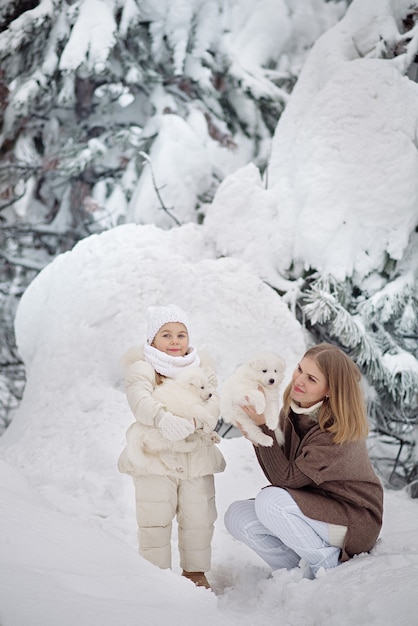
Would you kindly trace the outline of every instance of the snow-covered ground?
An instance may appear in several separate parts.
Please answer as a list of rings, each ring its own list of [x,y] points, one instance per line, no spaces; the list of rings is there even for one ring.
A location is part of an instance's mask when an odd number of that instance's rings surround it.
[[[179,575],[175,533],[173,537],[174,571],[160,571],[138,556],[132,480],[117,471],[116,464],[131,417],[122,386],[118,360],[125,349],[142,341],[145,333],[145,307],[151,303],[175,301],[190,311],[192,344],[208,346],[217,360],[220,382],[247,355],[260,348],[276,349],[286,360],[289,372],[305,349],[305,334],[285,305],[243,262],[232,259],[214,259],[195,224],[164,232],[153,226],[127,225],[87,239],[49,265],[28,288],[20,304],[16,321],[17,340],[28,371],[25,396],[9,428],[0,440],[0,622],[2,626],[90,626],[94,623],[110,626],[146,623],[155,625],[234,624],[341,625],[412,626],[415,615],[413,595],[418,581],[418,502],[401,492],[386,492],[385,522],[381,540],[370,555],[362,555],[313,582],[302,578],[302,570],[278,571],[269,579],[269,568],[245,547],[231,539],[223,524],[223,514],[232,500],[254,496],[265,482],[249,442],[241,437],[222,440],[220,446],[227,460],[227,470],[216,478],[219,516],[213,542],[213,567],[208,576],[216,593],[198,589]]]
[[[133,492],[124,485],[126,477],[112,479],[112,489],[118,484],[120,498],[113,502],[114,513],[102,512],[99,503],[96,510],[73,513],[63,513],[37,493],[16,466],[0,461],[1,484],[0,489],[0,618],[2,626],[90,626],[95,623],[104,626],[135,626],[139,623],[161,626],[191,626],[197,622],[202,625],[237,626],[284,624],[288,626],[414,626],[416,622],[416,591],[418,580],[417,502],[398,492],[386,492],[384,525],[381,539],[370,555],[362,555],[313,581],[302,578],[301,570],[278,571],[269,579],[269,569],[254,554],[231,538],[224,527],[222,517],[227,506],[234,499],[250,497],[265,483],[257,468],[250,444],[242,438],[222,440],[221,448],[228,462],[227,470],[216,478],[219,517],[213,539],[213,567],[208,576],[216,593],[199,589],[181,577],[178,565],[171,571],[157,569],[139,556],[136,550]],[[85,451],[80,441],[80,451],[72,456],[62,455],[63,464],[81,462]],[[73,508],[73,494],[60,491],[61,506]],[[107,476],[103,481],[103,491],[109,486]],[[69,490],[78,488],[75,482]],[[176,555],[176,541],[172,551]]]

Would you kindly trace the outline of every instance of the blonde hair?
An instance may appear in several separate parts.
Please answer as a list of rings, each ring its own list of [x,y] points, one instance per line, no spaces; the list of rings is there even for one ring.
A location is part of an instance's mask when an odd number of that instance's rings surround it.
[[[369,431],[364,396],[360,385],[361,373],[357,366],[347,355],[334,345],[325,343],[321,343],[309,349],[304,356],[313,360],[325,377],[329,390],[329,397],[325,398],[319,412],[318,419],[321,430],[333,433],[333,441],[338,444],[350,441],[358,441],[366,438]],[[283,403],[285,414],[289,413],[291,400],[290,393],[292,385],[290,383],[284,392]]]

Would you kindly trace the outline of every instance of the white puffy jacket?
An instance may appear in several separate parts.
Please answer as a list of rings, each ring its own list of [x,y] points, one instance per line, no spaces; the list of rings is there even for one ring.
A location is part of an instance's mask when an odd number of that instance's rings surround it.
[[[194,433],[188,437],[186,441],[198,441],[200,445],[197,449],[191,452],[176,452],[179,458],[179,466],[186,468],[181,473],[168,469],[157,454],[145,454],[139,445],[135,447],[135,455],[128,454],[126,445],[119,458],[118,467],[120,472],[133,476],[146,475],[169,475],[186,480],[223,471],[225,467],[225,461],[222,454],[217,446],[204,437],[199,424]],[[123,360],[125,371],[125,388],[128,402],[136,421],[135,427],[136,435],[138,431],[138,423],[142,424],[144,428],[155,427],[166,411],[165,407],[151,396],[156,386],[155,369],[147,362],[143,360],[143,351],[139,349],[128,351]],[[212,386],[216,388],[217,379],[213,365],[206,351],[199,350],[200,366],[206,371]],[[127,440],[130,435],[131,426],[127,432]]]

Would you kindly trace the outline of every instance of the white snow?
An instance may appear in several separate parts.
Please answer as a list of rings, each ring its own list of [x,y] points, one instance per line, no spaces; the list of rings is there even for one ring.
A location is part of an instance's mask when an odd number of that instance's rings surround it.
[[[213,568],[208,575],[215,593],[198,589],[180,576],[175,532],[173,536],[174,570],[161,572],[137,554],[133,487],[130,478],[117,472],[116,460],[124,444],[124,433],[132,419],[123,390],[118,361],[125,349],[144,340],[146,306],[159,302],[175,301],[191,312],[193,345],[207,345],[217,361],[220,383],[237,364],[254,351],[265,348],[276,350],[286,358],[288,374],[306,348],[303,331],[283,302],[243,262],[232,258],[216,259],[199,226],[188,225],[165,232],[153,226],[126,225],[83,240],[72,251],[57,258],[31,284],[21,300],[16,320],[17,342],[26,366],[27,382],[24,397],[0,443],[0,623],[4,626],[80,626],[148,623],[162,626],[168,622],[173,626],[199,624],[242,625],[284,623],[290,626],[331,625],[410,625],[414,614],[412,592],[418,581],[418,540],[416,529],[418,502],[401,493],[387,493],[383,537],[370,555],[362,555],[313,582],[302,578],[302,569],[276,572],[269,580],[269,569],[260,559],[230,537],[223,524],[223,514],[231,501],[252,496],[266,483],[248,441],[242,438],[224,439],[220,444],[227,461],[227,470],[216,477],[218,514],[213,544]]]
[[[61,70],[71,72],[85,64],[87,70],[99,73],[105,70],[110,49],[114,45],[116,28],[113,12],[112,2],[105,0],[84,0],[80,4],[78,16],[72,29],[70,37],[61,55],[59,66]]]
[[[176,215],[176,219],[182,224],[193,219],[193,214],[199,194],[204,192],[210,179],[211,164],[201,143],[191,127],[179,116],[167,114],[154,117],[143,131],[147,134],[159,133],[149,152],[149,163],[145,168],[140,178],[128,208],[127,219],[135,223],[146,224],[153,223],[161,227],[171,227],[175,223],[163,210],[162,205]],[[162,180],[154,175],[156,171],[162,172]],[[165,187],[170,189],[169,199],[167,202]]]
[[[410,0],[353,0],[345,17],[315,44],[276,131],[268,175],[264,181],[252,163],[231,173],[220,187],[203,226],[189,224],[169,230],[163,211],[160,225],[121,225],[99,236],[88,237],[41,272],[23,296],[16,319],[16,336],[28,377],[24,397],[0,443],[0,626],[133,626],[142,623],[154,626],[239,626],[394,626],[412,626],[417,622],[415,593],[418,582],[418,502],[402,491],[386,491],[382,537],[370,554],[363,554],[313,581],[302,579],[302,568],[274,573],[247,548],[231,539],[223,524],[223,514],[231,501],[251,497],[266,483],[249,443],[242,438],[223,439],[220,445],[228,464],[224,473],[216,476],[218,516],[213,543],[213,564],[208,576],[215,593],[199,589],[181,576],[173,533],[173,571],[155,569],[138,555],[133,487],[129,478],[118,473],[116,463],[132,418],[125,398],[118,362],[125,349],[144,340],[146,306],[174,301],[187,309],[192,320],[192,344],[207,345],[216,360],[221,388],[224,377],[249,354],[261,348],[276,350],[286,359],[289,373],[305,349],[306,336],[283,300],[266,283],[279,287],[287,281],[287,300],[291,302],[290,282],[310,266],[341,279],[349,275],[375,288],[374,269],[381,269],[387,250],[417,280],[416,241],[407,240],[415,218],[418,189],[416,171],[417,85],[402,76],[398,59],[376,59],[378,46],[396,41],[398,12]],[[153,157],[178,184],[174,195],[185,222],[209,174],[205,143],[213,160],[215,154],[195,109],[189,129],[173,125],[166,114],[164,131],[172,143],[166,153],[155,144]],[[76,68],[77,46],[89,46],[89,61],[100,68],[113,35],[110,18],[104,28],[85,33],[75,29],[62,63]],[[309,28],[299,13],[302,2],[277,3],[278,14],[287,4],[295,32],[302,32],[307,43],[328,13],[322,12]],[[146,207],[154,190],[144,177],[131,207],[137,220],[141,212],[140,192]],[[199,47],[216,36],[212,20],[200,34]],[[139,16],[133,3],[125,3],[124,27]],[[390,359],[394,371],[417,368],[402,357]],[[281,42],[266,41],[259,53],[264,61]],[[225,24],[233,23],[232,1],[223,3]],[[306,14],[313,15],[318,2],[305,0]],[[110,8],[110,3],[87,0],[90,6]],[[61,98],[71,98],[70,80]],[[179,67],[185,51],[177,48]],[[144,2],[144,17],[153,7]],[[211,16],[220,8],[211,4]],[[245,115],[256,117],[249,107]]]
[[[247,165],[224,180],[207,212],[206,228],[222,254],[230,254],[250,262],[258,274],[274,284],[274,274],[297,277],[311,268],[340,280],[350,277],[359,285],[373,273],[383,270],[388,255],[397,261],[403,257],[416,221],[416,208],[418,200],[418,179],[415,174],[418,166],[417,136],[418,120],[418,85],[403,75],[402,56],[391,59],[369,58],[377,55],[375,49],[385,35],[388,48],[396,42],[394,20],[395,10],[388,1],[383,9],[380,1],[372,0],[365,4],[355,0],[342,20],[322,35],[313,46],[275,131],[265,189],[256,173]],[[245,224],[263,220],[270,215],[268,237],[255,237],[253,228],[245,229]],[[368,57],[359,58],[359,48],[368,50]],[[239,237],[236,237],[236,216],[240,214]]]
[[[150,20],[153,59],[162,66],[172,58],[174,75],[156,87],[147,100],[147,109],[150,104],[154,115],[145,127],[142,139],[145,143],[158,131],[158,136],[149,150],[155,177],[152,182],[149,168],[141,169],[138,164],[138,181],[132,198],[126,189],[130,201],[126,219],[136,223],[157,225],[165,229],[174,223],[160,210],[161,202],[156,193],[158,187],[166,207],[176,207],[176,216],[180,222],[199,222],[200,213],[195,210],[196,205],[212,195],[221,180],[252,160],[264,167],[270,155],[271,136],[257,102],[264,98],[277,100],[279,109],[289,98],[287,90],[278,86],[275,79],[297,75],[310,47],[317,36],[338,20],[345,10],[344,2],[335,4],[318,0],[230,0],[158,0],[143,0],[139,11],[133,11],[129,2],[125,8],[133,23]],[[223,127],[219,95],[224,92],[231,105],[231,121],[229,130]],[[140,68],[128,71],[129,82],[132,75],[141,83]],[[126,32],[127,24],[123,12],[120,32]],[[279,71],[269,69],[275,62],[280,65]],[[239,118],[239,124],[232,121],[235,115]],[[69,98],[65,90],[61,97]]]

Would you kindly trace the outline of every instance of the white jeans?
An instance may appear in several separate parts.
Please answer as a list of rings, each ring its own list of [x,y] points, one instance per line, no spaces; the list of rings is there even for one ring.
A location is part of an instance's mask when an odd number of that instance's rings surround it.
[[[277,487],[269,487],[262,490],[254,500],[237,501],[231,504],[225,515],[225,526],[234,537],[247,545],[257,553],[273,570],[281,568],[291,569],[298,566],[301,558],[309,565],[314,577],[321,567],[326,569],[337,566],[341,549],[330,545],[329,538],[328,524],[305,516],[287,491]]]

